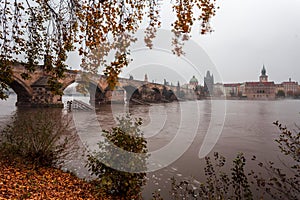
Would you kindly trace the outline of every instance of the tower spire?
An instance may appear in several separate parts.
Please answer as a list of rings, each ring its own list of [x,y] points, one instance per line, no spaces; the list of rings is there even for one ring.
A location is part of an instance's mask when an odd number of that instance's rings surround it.
[[[144,79],[145,82],[148,82],[148,78],[147,74],[145,74]]]
[[[261,83],[262,82],[268,82],[268,76],[266,75],[266,71],[265,66],[263,63],[263,67],[261,71],[261,76],[259,78]]]
[[[261,75],[265,76],[266,75],[266,71],[265,66],[263,63],[263,67],[261,71]]]

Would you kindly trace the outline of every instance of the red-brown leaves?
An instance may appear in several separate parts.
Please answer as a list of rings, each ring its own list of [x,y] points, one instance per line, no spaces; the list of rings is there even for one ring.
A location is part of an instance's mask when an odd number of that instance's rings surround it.
[[[34,169],[29,166],[24,165],[17,162],[11,163],[7,161],[0,161],[0,199],[77,199],[109,199],[104,197],[96,197],[93,192],[93,186],[90,184],[68,173],[66,173],[58,169],[50,168],[42,168]]]
[[[52,57],[47,66],[51,66],[48,74],[55,78],[61,78],[61,73],[56,73],[65,70],[66,66],[67,52],[75,50],[83,57],[81,67],[90,72],[99,72],[99,68],[104,67],[114,67],[110,66],[111,60],[107,60],[107,56],[111,53],[116,52],[120,54],[130,52],[130,43],[134,42],[127,36],[125,44],[120,50],[118,46],[120,35],[129,34],[132,38],[139,28],[143,28],[143,23],[147,23],[144,40],[147,47],[152,48],[152,41],[155,37],[156,31],[161,25],[160,14],[162,11],[158,0],[112,0],[108,1],[98,0],[66,0],[62,1],[50,0],[30,0],[26,1],[16,0],[12,3],[8,0],[0,1],[0,28],[0,60],[16,61],[25,61],[20,59],[20,55],[25,56],[25,60],[28,64],[28,72],[35,71],[31,68],[37,64],[43,64],[44,56]],[[176,0],[171,2],[176,15],[176,19],[172,26],[174,34],[173,45],[173,52],[179,56],[183,53],[182,48],[184,41],[190,37],[191,30],[197,19],[200,24],[200,33],[204,34],[211,31],[209,21],[215,13],[215,0]],[[2,90],[7,89],[8,82],[0,80],[0,98],[4,98]],[[8,66],[0,66],[0,71]],[[195,13],[199,13],[198,17],[194,17]],[[118,72],[113,74],[117,76]],[[116,76],[113,80],[117,80]]]

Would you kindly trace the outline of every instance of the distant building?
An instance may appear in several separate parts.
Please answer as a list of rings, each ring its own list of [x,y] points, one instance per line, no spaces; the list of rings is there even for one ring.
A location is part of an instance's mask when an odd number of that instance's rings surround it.
[[[276,90],[274,82],[246,82],[245,85],[245,96],[247,96],[247,99],[256,100],[270,100],[275,99],[275,94]]]
[[[268,82],[268,76],[266,74],[266,70],[264,65],[263,64],[263,69],[261,71],[261,76],[259,77],[259,81],[262,82]]]
[[[213,96],[218,97],[225,96],[224,85],[221,83],[215,83],[213,86],[213,92],[214,90]]]
[[[198,79],[194,76],[190,79],[188,88],[191,89],[196,89],[196,88],[198,85]]]
[[[198,99],[202,99],[200,98],[204,97],[203,92],[203,87],[199,85],[199,83],[198,79],[194,76],[193,75],[189,82],[182,85],[178,82],[176,88],[177,92],[176,93],[179,98],[179,99],[185,97],[183,98],[193,100]]]
[[[239,88],[241,96],[241,97],[246,98],[245,91],[245,83],[242,83]]]
[[[214,74],[210,75],[210,71],[207,71],[207,73],[205,77],[204,78],[204,89],[206,93],[210,96],[211,96],[215,93],[213,93],[214,83],[214,79],[213,75]]]
[[[228,84],[224,84],[224,88],[226,96],[231,97],[237,97],[242,95],[241,88],[240,90],[241,83],[232,83]]]
[[[190,79],[189,83],[184,84],[180,86],[179,81],[177,84],[177,93],[181,92],[179,88],[194,90],[199,99],[206,97],[222,97],[224,96],[229,97],[233,97],[233,99],[237,99],[237,97],[241,99],[258,100],[273,100],[277,98],[284,98],[285,96],[289,96],[295,98],[300,98],[300,87],[298,82],[292,81],[291,78],[287,81],[280,84],[275,84],[274,81],[269,81],[265,66],[263,64],[261,72],[259,76],[258,81],[238,83],[225,83],[227,84],[219,83],[214,84],[214,76],[208,70],[204,79],[204,86],[200,86],[198,79],[194,76]],[[163,84],[168,85],[165,79]]]
[[[184,84],[180,87],[182,88],[194,90],[197,88],[198,84],[198,79],[194,76],[190,79],[189,83]]]
[[[283,84],[278,84],[274,85],[276,86],[275,92],[277,97],[279,94],[279,96],[284,97],[286,95],[285,92]]]
[[[245,96],[248,98],[246,99],[257,100],[270,100],[275,99],[276,95],[276,86],[274,82],[273,81],[271,82],[268,81],[268,77],[266,74],[266,70],[264,65],[262,71],[261,69],[261,74],[259,78],[259,82],[245,82],[244,88],[244,92],[243,96]]]
[[[223,96],[229,97],[233,97],[246,98],[252,100],[272,100],[276,98],[281,98],[287,96],[295,98],[300,98],[300,87],[297,81],[293,81],[289,77],[289,81],[283,82],[280,84],[276,84],[272,81],[269,81],[265,66],[263,65],[260,76],[259,77],[259,81],[255,82],[233,83],[229,83],[225,84],[219,83],[214,84],[214,79],[212,74],[211,76],[208,70],[206,76],[204,79],[204,94],[206,95],[218,97]],[[211,90],[211,85],[213,86]]]
[[[148,82],[148,77],[146,73],[144,77],[144,82]]]
[[[298,82],[293,81],[292,82],[290,77],[289,81],[285,82],[282,82],[281,84],[284,90],[285,94],[285,96],[294,96],[298,91],[298,86],[299,88]]]

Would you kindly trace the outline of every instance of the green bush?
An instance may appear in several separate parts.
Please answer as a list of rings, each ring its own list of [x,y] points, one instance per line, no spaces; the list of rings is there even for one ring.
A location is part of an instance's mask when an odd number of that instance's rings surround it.
[[[146,173],[143,173],[146,169],[147,150],[146,141],[139,127],[142,123],[141,119],[134,119],[129,115],[118,118],[118,122],[117,126],[112,128],[111,131],[104,130],[103,133],[105,140],[98,143],[99,151],[88,154],[87,168],[99,178],[95,181],[99,186],[110,194],[119,198],[117,199],[136,199],[141,198],[141,189],[145,182]],[[130,158],[125,154],[116,151],[116,146],[125,151],[144,155],[145,156],[136,155]],[[104,163],[103,161],[108,159],[109,163]],[[119,169],[112,168],[119,165]],[[138,173],[131,173],[136,172]]]
[[[67,116],[63,116],[61,110],[52,109],[50,110],[39,110],[18,112],[11,120],[10,124],[5,125],[1,132],[0,148],[1,156],[4,156],[8,158],[18,158],[25,162],[31,163],[37,166],[56,166],[63,163],[67,159],[70,154],[74,153],[77,149],[76,142],[77,138],[70,128],[70,121]]]

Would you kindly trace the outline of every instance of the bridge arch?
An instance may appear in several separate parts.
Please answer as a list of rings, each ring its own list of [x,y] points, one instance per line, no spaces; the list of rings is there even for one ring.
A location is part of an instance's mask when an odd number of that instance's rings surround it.
[[[176,95],[177,91],[176,88],[164,85],[152,83],[149,83],[144,85],[141,87],[148,88],[148,95],[143,96],[143,98],[150,100],[148,101],[159,102],[169,102],[178,100],[178,99]]]
[[[13,81],[8,84],[9,87],[12,88],[17,95],[17,100],[16,105],[22,105],[26,106],[27,105],[29,106],[31,102],[32,96],[32,90],[30,86],[26,84],[23,80],[18,77],[14,75],[13,76]]]
[[[107,97],[106,96],[107,90],[100,87],[99,88],[99,84],[94,82],[95,81],[90,81],[89,84],[88,90],[90,94],[90,103],[96,105],[98,105],[102,103],[107,103],[108,101]]]
[[[152,89],[154,92],[154,100],[157,101],[161,101],[162,97],[162,96],[161,92],[158,88],[154,87]]]
[[[126,101],[129,102],[133,99],[139,99],[141,98],[141,94],[138,88],[134,86],[130,85],[126,85],[121,87],[125,90],[126,96]]]
[[[61,90],[64,91],[67,87],[76,82],[75,79],[76,78],[69,80],[66,82],[64,82],[62,87]]]
[[[75,83],[83,85],[89,94],[90,100],[89,99],[90,104],[94,105],[98,105],[98,104],[107,102],[106,94],[107,90],[106,88],[104,89],[100,87],[98,83],[91,79],[90,79],[87,81],[81,80],[71,79],[63,83],[62,91],[65,91],[66,88],[71,85]],[[80,92],[79,90],[78,92]]]
[[[169,101],[173,101],[177,100],[177,98],[174,91],[171,89],[164,86],[162,91],[162,95],[165,100]]]

